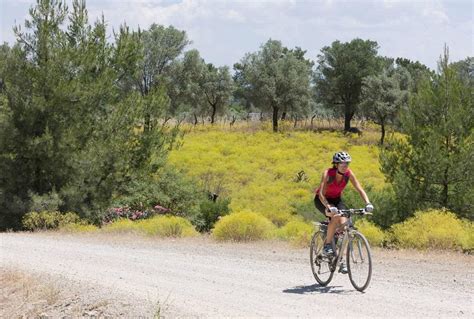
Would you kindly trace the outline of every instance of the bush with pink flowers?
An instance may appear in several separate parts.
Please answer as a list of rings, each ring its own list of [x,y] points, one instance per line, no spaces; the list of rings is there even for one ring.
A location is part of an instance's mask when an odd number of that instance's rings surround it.
[[[102,224],[108,224],[119,219],[126,219],[134,221],[149,218],[156,215],[163,214],[169,214],[173,212],[169,209],[160,205],[155,205],[154,207],[146,209],[133,209],[127,206],[119,207],[113,207],[108,209],[104,215],[102,219]]]

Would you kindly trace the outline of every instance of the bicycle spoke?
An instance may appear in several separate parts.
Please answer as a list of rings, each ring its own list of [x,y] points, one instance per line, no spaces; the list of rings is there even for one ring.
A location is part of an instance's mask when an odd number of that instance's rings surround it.
[[[359,233],[355,233],[349,244],[347,254],[347,259],[349,274],[350,279],[352,284],[357,290],[362,291],[367,288],[371,278],[372,266],[371,261],[370,248],[367,241],[363,235]]]
[[[333,275],[333,271],[331,271],[328,258],[323,256],[323,251],[325,236],[323,232],[317,231],[313,236],[311,241],[310,254],[311,266],[313,274],[318,283],[325,287],[331,280]]]

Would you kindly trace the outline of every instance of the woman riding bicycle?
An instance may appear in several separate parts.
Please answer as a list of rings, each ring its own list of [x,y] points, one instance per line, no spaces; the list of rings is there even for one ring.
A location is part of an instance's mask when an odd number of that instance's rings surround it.
[[[324,254],[329,255],[334,254],[332,247],[331,242],[336,230],[337,226],[346,222],[346,218],[336,215],[339,209],[346,209],[345,205],[341,198],[342,193],[349,180],[366,203],[366,211],[370,212],[373,210],[373,206],[370,202],[367,195],[361,186],[353,172],[348,167],[352,157],[347,152],[339,152],[334,154],[332,163],[333,167],[325,170],[322,176],[321,184],[315,192],[315,198],[314,200],[316,208],[327,217],[329,218],[329,222],[326,239],[324,247]],[[347,273],[347,269],[343,263],[339,271],[343,273]]]

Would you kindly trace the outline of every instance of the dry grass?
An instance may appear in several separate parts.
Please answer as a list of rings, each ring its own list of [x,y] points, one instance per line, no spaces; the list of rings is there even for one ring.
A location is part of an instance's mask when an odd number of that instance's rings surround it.
[[[46,285],[32,275],[25,274],[19,271],[2,269],[0,273],[0,278],[1,294],[0,305],[1,311],[0,316],[3,318],[28,317],[36,317],[44,315],[46,310],[58,302],[60,295],[60,290],[53,284]]]
[[[62,279],[54,278],[50,276],[44,276],[36,275],[8,268],[0,268],[0,284],[1,288],[0,303],[0,318],[79,318],[89,317],[100,318],[110,318],[146,315],[149,315],[148,311],[144,309],[140,310],[130,309],[130,304],[116,299],[104,299],[103,296],[86,293],[75,285]],[[108,295],[107,298],[113,298]]]

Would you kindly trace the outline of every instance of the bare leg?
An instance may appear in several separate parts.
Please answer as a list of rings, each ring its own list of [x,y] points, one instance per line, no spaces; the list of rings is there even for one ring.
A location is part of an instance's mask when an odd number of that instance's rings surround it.
[[[346,217],[337,216],[333,216],[335,217],[332,217],[328,227],[327,235],[325,243],[328,244],[330,244],[335,233],[337,226],[338,226],[346,222]]]

